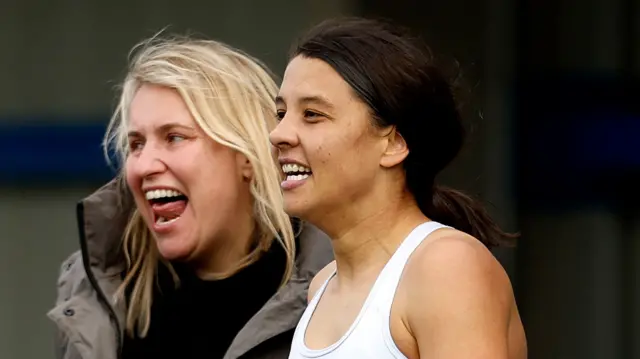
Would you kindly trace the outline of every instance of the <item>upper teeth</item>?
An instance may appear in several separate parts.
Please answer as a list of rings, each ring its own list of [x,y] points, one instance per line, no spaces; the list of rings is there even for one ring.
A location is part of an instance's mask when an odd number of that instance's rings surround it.
[[[182,193],[178,192],[179,191],[172,190],[156,189],[158,190],[154,190],[146,191],[145,194],[147,200],[157,199],[161,198],[170,197],[175,197],[182,196]]]
[[[311,169],[297,164],[285,164],[281,166],[284,173],[300,172],[304,173],[307,172],[311,173]]]

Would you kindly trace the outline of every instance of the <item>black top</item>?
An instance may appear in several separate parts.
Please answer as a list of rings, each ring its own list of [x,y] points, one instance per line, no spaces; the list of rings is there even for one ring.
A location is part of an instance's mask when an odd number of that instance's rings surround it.
[[[252,316],[275,294],[283,276],[286,260],[285,253],[280,244],[274,241],[272,248],[255,263],[227,279],[212,281],[205,281],[200,279],[184,265],[173,265],[181,280],[181,285],[175,290],[169,272],[162,265],[159,275],[160,290],[155,290],[151,313],[151,320],[148,335],[144,338],[131,338],[125,334],[123,349],[123,359],[169,358],[180,358],[215,359],[223,357],[234,338]]]

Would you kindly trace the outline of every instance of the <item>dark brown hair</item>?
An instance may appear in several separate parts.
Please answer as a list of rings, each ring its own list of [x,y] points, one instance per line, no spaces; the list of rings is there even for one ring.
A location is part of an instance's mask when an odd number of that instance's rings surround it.
[[[410,153],[403,163],[408,189],[414,196],[422,212],[432,219],[472,235],[489,247],[511,243],[517,235],[506,233],[493,221],[482,204],[459,191],[434,184],[435,178],[457,155],[463,146],[466,133],[450,82],[434,63],[434,57],[428,47],[405,30],[387,21],[349,17],[324,21],[310,30],[292,49],[291,58],[301,56],[322,60],[331,66],[352,88],[357,96],[370,108],[375,125],[383,127],[395,126],[408,145]]]

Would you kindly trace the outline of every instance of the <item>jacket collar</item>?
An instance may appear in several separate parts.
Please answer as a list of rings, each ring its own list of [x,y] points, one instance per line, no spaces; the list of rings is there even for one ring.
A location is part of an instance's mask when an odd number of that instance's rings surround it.
[[[300,249],[296,259],[296,270],[289,282],[278,291],[265,305],[259,312],[254,315],[236,337],[232,343],[224,359],[233,359],[238,358],[260,344],[279,334],[284,333],[295,328],[307,306],[307,293],[308,287],[315,274],[330,262],[334,258],[329,238],[324,233],[314,226],[303,223],[298,239]]]
[[[78,218],[84,232],[84,237],[87,253],[90,265],[95,274],[99,278],[103,276],[110,276],[121,273],[124,269],[125,263],[122,248],[122,237],[134,206],[133,200],[124,183],[120,180],[114,179],[83,200],[79,205],[83,211],[82,218]]]

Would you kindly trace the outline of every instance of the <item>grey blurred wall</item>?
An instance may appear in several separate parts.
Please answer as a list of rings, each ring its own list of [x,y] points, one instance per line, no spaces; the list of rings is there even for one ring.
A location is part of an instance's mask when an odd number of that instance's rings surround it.
[[[267,62],[278,74],[284,69],[288,47],[295,35],[321,18],[351,12],[351,0],[288,1],[284,0],[263,1],[255,0],[215,1],[187,0],[179,2],[163,0],[144,0],[127,2],[51,1],[24,0],[0,3],[0,80],[0,121],[46,121],[49,116],[56,116],[56,121],[68,114],[69,121],[107,117],[114,101],[113,87],[123,76],[128,51],[135,43],[169,25],[168,32],[184,33],[189,31],[227,42],[243,49]],[[70,253],[79,248],[75,217],[75,203],[96,188],[100,183],[75,184],[71,187],[49,185],[45,178],[39,185],[0,187],[0,359],[53,359],[53,326],[45,316],[55,299],[55,283],[60,262]]]
[[[546,191],[534,183],[523,189],[519,212],[520,229],[524,234],[518,258],[520,265],[519,282],[522,313],[526,320],[532,358],[582,358],[587,359],[639,358],[638,286],[638,245],[640,238],[632,228],[639,218],[637,210],[625,213],[615,202],[636,201],[638,188],[611,188],[615,181],[593,187],[593,194],[567,201],[562,195],[544,197],[547,204],[525,199],[529,190]],[[630,83],[640,64],[637,54],[640,39],[637,29],[640,2],[633,0],[596,0],[592,1],[562,0],[551,2],[519,1],[518,25],[515,29],[519,40],[514,44],[518,57],[518,71],[521,79],[529,80],[533,77],[564,73],[574,77],[594,80],[619,79]],[[561,168],[548,176],[556,176],[560,180],[567,175]],[[534,122],[544,119],[524,116],[517,121]],[[560,85],[550,80],[540,91]],[[604,201],[600,193],[610,193],[614,200]],[[620,175],[613,168],[602,177]],[[602,143],[612,144],[617,140],[602,137]],[[538,109],[520,108],[520,114]],[[541,107],[547,104],[528,102],[532,106]],[[615,112],[610,112],[610,122],[615,120]],[[628,208],[639,208],[630,202]],[[590,178],[582,178],[575,182],[585,181]]]

